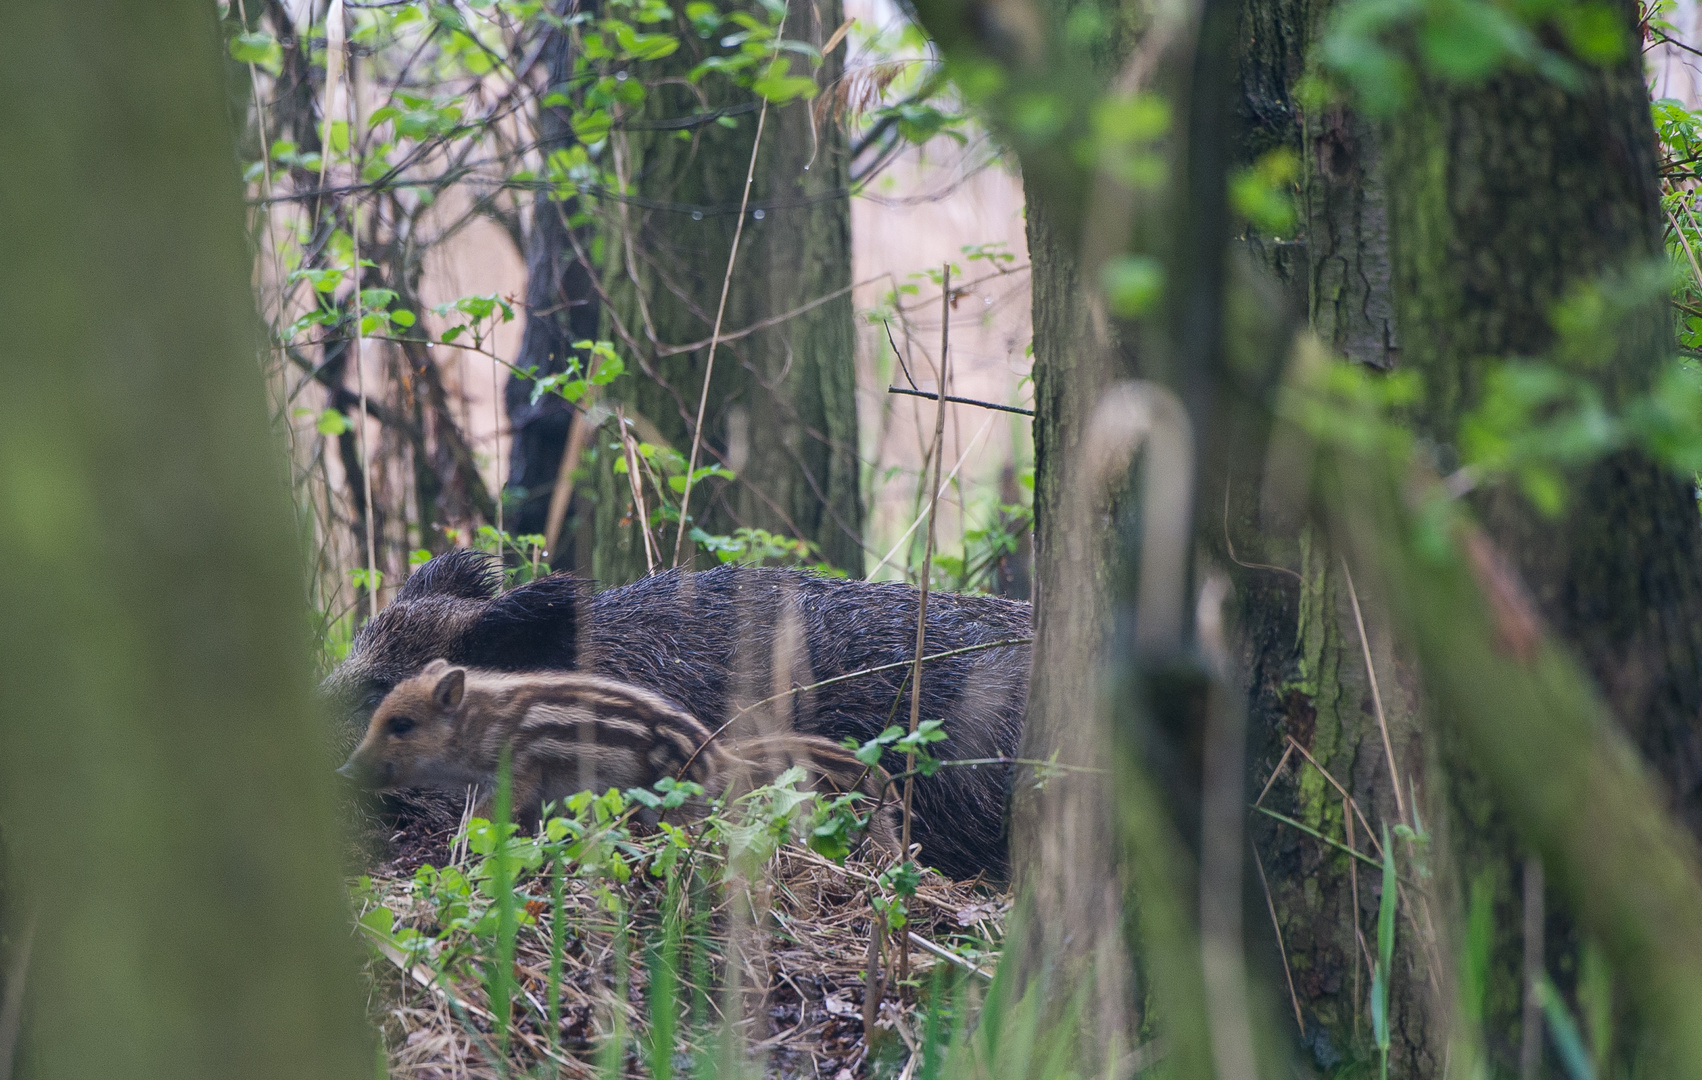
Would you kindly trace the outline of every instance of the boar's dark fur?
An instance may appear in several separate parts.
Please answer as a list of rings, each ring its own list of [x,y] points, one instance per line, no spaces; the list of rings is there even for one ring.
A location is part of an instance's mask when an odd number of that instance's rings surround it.
[[[713,729],[775,693],[868,668],[909,661],[914,651],[918,591],[904,584],[826,578],[795,570],[725,566],[698,573],[667,572],[593,595],[571,575],[554,574],[498,595],[499,569],[491,558],[463,550],[432,559],[411,576],[388,607],[358,631],[348,658],[324,683],[347,720],[346,740],[352,745],[386,691],[433,659],[497,670],[583,669],[648,688],[674,699]],[[1030,648],[1025,644],[986,649],[924,665],[921,717],[943,719],[948,738],[934,749],[945,760],[1009,757],[1016,753],[1027,691]],[[913,833],[925,862],[953,876],[1006,875],[1004,820],[1010,769],[996,765],[947,768],[915,784]],[[909,716],[908,666],[854,678],[791,696],[790,723],[806,734],[866,740]],[[1030,636],[1029,605],[990,597],[938,593],[930,595],[926,654]],[[767,709],[784,721],[785,705],[757,708],[734,724],[757,722]],[[890,754],[886,769],[901,772],[904,759]]]

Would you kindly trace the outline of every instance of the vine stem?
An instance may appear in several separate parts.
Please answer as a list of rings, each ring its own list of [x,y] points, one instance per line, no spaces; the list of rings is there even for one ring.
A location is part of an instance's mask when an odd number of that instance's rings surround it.
[[[765,96],[759,113],[737,221],[718,303],[692,436],[691,448],[680,507],[680,516],[672,562],[673,567],[679,567],[689,517],[688,510],[702,438],[702,429],[730,286],[745,223],[769,102]],[[784,18],[776,34],[777,42],[784,39]]]
[[[926,636],[926,622],[931,576],[931,562],[937,536],[937,508],[940,492],[944,449],[943,436],[949,376],[949,329],[951,306],[951,263],[944,263],[942,286],[942,318],[938,397],[935,430],[931,454],[934,471],[928,510],[928,526],[921,577],[915,651],[912,671],[909,733],[913,736],[919,727],[921,700],[922,662]],[[914,751],[906,755],[906,777],[903,790],[900,859],[907,860],[910,854],[915,758]],[[900,985],[909,979],[909,947],[906,939],[900,941]]]
[[[377,616],[379,587],[376,563],[376,526],[372,493],[372,473],[368,434],[368,401],[364,365],[360,243],[361,233],[361,198],[356,195],[351,212],[354,335],[352,345],[357,376],[360,416],[359,433],[365,525],[366,585],[369,617]],[[356,141],[359,129],[358,97],[353,64],[348,64],[343,71],[349,116],[349,150],[352,164],[357,160]],[[343,44],[341,37],[342,3],[334,3],[332,13],[338,21],[340,39],[335,51],[340,61]],[[324,158],[322,166],[329,161],[331,145],[328,137],[323,148]],[[327,83],[327,105],[334,87]],[[327,137],[331,128],[327,121]]]

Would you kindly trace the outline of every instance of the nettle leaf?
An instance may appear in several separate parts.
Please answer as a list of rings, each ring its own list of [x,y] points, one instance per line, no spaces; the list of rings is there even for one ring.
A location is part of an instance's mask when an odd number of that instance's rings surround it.
[[[393,290],[375,287],[361,290],[360,297],[360,302],[363,308],[373,311],[383,310],[396,300],[399,295]]]
[[[1630,45],[1616,9],[1610,5],[1595,0],[1564,6],[1557,15],[1556,20],[1571,51],[1585,62],[1599,66],[1606,66],[1621,60],[1629,50]]]

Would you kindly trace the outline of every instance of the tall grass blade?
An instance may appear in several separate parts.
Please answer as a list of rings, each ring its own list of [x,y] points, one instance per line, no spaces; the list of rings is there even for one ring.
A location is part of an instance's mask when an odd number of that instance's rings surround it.
[[[1597,1072],[1570,1010],[1545,974],[1538,980],[1536,989],[1546,1021],[1551,1043],[1571,1080],[1596,1080]]]
[[[1374,1033],[1380,1058],[1380,1076],[1386,1080],[1388,1069],[1388,1056],[1391,1042],[1388,1010],[1389,984],[1394,947],[1395,918],[1398,888],[1394,851],[1386,822],[1382,827],[1383,864],[1382,869],[1382,890],[1379,906],[1377,938],[1378,944],[1378,962],[1374,968],[1371,1007]]]
[[[680,894],[677,874],[668,878],[662,921],[660,942],[647,951],[646,964],[649,980],[650,1033],[647,1039],[651,1080],[671,1080],[677,1010],[678,968],[683,921],[678,910]]]
[[[610,1029],[608,1037],[598,1051],[596,1065],[597,1074],[610,1080],[620,1080],[625,1074],[624,1068],[628,1038],[625,1005],[628,999],[630,967],[629,936],[630,932],[626,904],[617,895],[616,928],[614,939],[614,951],[616,971],[614,991],[610,1004]]]
[[[497,840],[491,859],[493,891],[497,915],[495,956],[486,977],[486,988],[490,1000],[497,1051],[505,1065],[507,1060],[514,989],[514,961],[518,922],[515,894],[515,871],[509,840],[509,824],[512,814],[511,752],[506,746],[500,751],[492,823]]]
[[[547,1007],[549,1028],[548,1041],[552,1049],[558,1046],[561,1023],[561,984],[566,941],[563,855],[559,847],[551,861],[551,935],[547,993]]]

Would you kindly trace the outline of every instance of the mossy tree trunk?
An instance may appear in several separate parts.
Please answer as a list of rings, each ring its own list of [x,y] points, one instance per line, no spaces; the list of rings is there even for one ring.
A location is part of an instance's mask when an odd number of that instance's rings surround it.
[[[1553,355],[1556,308],[1580,287],[1605,286],[1665,257],[1658,194],[1658,155],[1638,53],[1633,48],[1623,63],[1590,73],[1576,93],[1530,75],[1501,74],[1477,90],[1427,86],[1387,136],[1389,203],[1402,364],[1423,374],[1427,393],[1419,428],[1441,447],[1445,469],[1461,415],[1481,399],[1486,363],[1493,359]],[[1473,508],[1516,567],[1542,614],[1600,686],[1618,720],[1668,787],[1672,810],[1695,831],[1702,825],[1702,533],[1693,484],[1634,452],[1623,452],[1570,475],[1566,510],[1547,517],[1507,484],[1472,498]],[[1455,853],[1462,882],[1487,874],[1496,887],[1498,929],[1518,926],[1519,877],[1507,864],[1522,854],[1507,841],[1505,829],[1468,782],[1450,788]],[[1643,390],[1674,348],[1667,301],[1658,288],[1609,331],[1611,347],[1595,374],[1610,404]],[[1575,940],[1550,911],[1550,971],[1564,986]],[[1489,1019],[1490,1045],[1518,1027],[1517,1003],[1502,996]],[[1635,41],[1634,12],[1619,5],[1625,39]],[[1470,776],[1469,763],[1448,758],[1449,773]],[[1504,947],[1500,967],[1516,958]]]
[[[233,136],[226,122],[222,46],[209,4],[69,3],[0,13],[0,85],[12,111],[0,134],[0,320],[8,329],[0,354],[0,655],[0,816],[19,894],[8,898],[8,915],[39,919],[27,982],[26,1076],[364,1077],[374,1068],[337,864],[339,850],[326,731],[312,703],[301,545],[290,514],[284,451],[268,425]]]
[[[1249,24],[1306,31],[1301,49],[1270,32],[1244,40],[1243,77],[1250,150],[1285,144],[1301,153],[1306,280],[1312,328],[1335,350],[1370,368],[1416,368],[1429,389],[1419,428],[1441,447],[1447,469],[1460,415],[1478,399],[1484,358],[1542,355],[1554,342],[1550,314],[1571,288],[1662,258],[1648,97],[1634,64],[1590,75],[1586,91],[1572,96],[1539,79],[1504,74],[1477,90],[1427,85],[1396,123],[1377,127],[1339,105],[1302,118],[1287,96],[1324,9],[1281,1],[1251,4]],[[1670,783],[1675,811],[1698,827],[1698,737],[1702,527],[1689,486],[1636,456],[1621,455],[1577,475],[1564,519],[1545,519],[1514,493],[1476,497],[1474,507],[1538,598],[1544,614],[1597,678],[1650,763]],[[1315,536],[1269,520],[1238,500],[1236,528],[1243,558],[1296,568],[1302,580],[1258,569],[1241,572],[1256,728],[1266,739],[1253,780],[1261,785],[1292,737],[1322,763],[1376,823],[1395,820],[1394,795],[1341,563]],[[1493,887],[1496,932],[1488,996],[1487,1045],[1504,1069],[1517,1063],[1521,1002],[1520,849],[1439,723],[1417,724],[1422,689],[1366,603],[1372,650],[1401,778],[1416,785],[1452,861],[1444,914],[1453,914],[1471,882]],[[1353,928],[1349,863],[1287,827],[1263,822],[1258,833],[1315,1059],[1320,1066],[1365,1050],[1368,974]],[[1397,968],[1395,1056],[1420,1070],[1441,1068],[1440,1024],[1425,985],[1434,974],[1415,951]],[[1617,354],[1602,370],[1610,397],[1638,389],[1670,349],[1664,305],[1653,298],[1620,329]],[[1338,839],[1345,830],[1342,797],[1315,769],[1292,762],[1266,803]],[[1562,919],[1550,918],[1550,969],[1563,984],[1577,944]],[[1359,874],[1359,926],[1373,925],[1377,883]],[[1425,790],[1427,757],[1447,780]]]
[[[1366,830],[1400,822],[1389,757],[1405,786],[1424,783],[1414,688],[1374,604],[1360,597],[1390,741],[1386,747],[1344,564],[1321,534],[1261,503],[1255,462],[1231,483],[1224,530],[1245,566],[1234,567],[1250,693],[1252,791],[1266,791],[1262,805],[1368,853],[1375,847]],[[1317,115],[1305,113],[1293,95],[1331,6],[1314,0],[1250,0],[1243,9],[1240,156],[1247,162],[1278,148],[1297,154],[1301,168],[1298,238],[1289,242],[1252,244],[1265,267],[1281,279],[1321,340],[1338,354],[1376,370],[1388,369],[1396,359],[1386,200],[1375,129],[1349,108],[1337,104]],[[1380,881],[1375,870],[1289,826],[1256,814],[1252,823],[1255,849],[1268,883],[1288,971],[1281,973],[1305,1051],[1320,1070],[1373,1056],[1368,945],[1374,948]],[[1391,1069],[1415,1076],[1440,1071],[1425,954],[1403,933],[1391,988]],[[1291,747],[1290,739],[1312,757],[1317,768]]]
[[[726,340],[716,350],[698,464],[732,468],[737,480],[708,479],[693,488],[690,512],[695,524],[717,536],[745,525],[814,544],[826,562],[859,577],[864,569],[855,371],[847,149],[840,125],[812,118],[812,101],[800,99],[767,108],[722,327]],[[612,305],[609,337],[636,344],[639,370],[612,386],[613,396],[683,456],[688,456],[708,359],[708,345],[670,354],[670,348],[711,339],[762,109],[759,99],[712,74],[703,81],[705,100],[678,81],[652,87],[646,103],[612,140],[630,200],[611,211],[604,277]],[[598,434],[594,574],[605,585],[642,577],[646,563],[626,478],[612,474],[611,428]],[[822,47],[844,19],[840,2],[792,4],[782,33]],[[675,29],[685,43],[671,62],[682,75],[711,48],[682,17]],[[840,76],[844,46],[838,46],[819,70],[818,85],[830,88]],[[674,527],[659,528],[664,567],[673,556]],[[770,327],[740,335],[754,323],[785,317]]]

